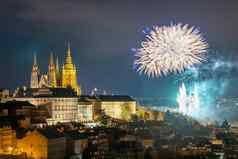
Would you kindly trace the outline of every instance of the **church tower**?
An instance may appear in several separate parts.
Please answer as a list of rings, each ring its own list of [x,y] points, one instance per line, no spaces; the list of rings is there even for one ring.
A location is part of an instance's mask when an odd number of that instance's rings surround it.
[[[55,88],[57,87],[56,72],[56,67],[54,63],[54,60],[53,53],[51,53],[50,58],[49,64],[48,67],[48,83],[49,87]]]
[[[36,54],[34,54],[34,60],[32,68],[31,77],[30,87],[33,88],[38,88],[39,86],[39,78],[38,80],[39,76],[39,68],[38,67]]]
[[[79,95],[81,94],[81,90],[77,82],[77,77],[76,68],[72,61],[71,50],[69,42],[68,45],[67,51],[66,60],[62,68],[62,87],[65,88],[70,87],[74,89],[77,93]]]
[[[61,85],[61,75],[59,65],[58,57],[56,57],[56,65],[55,63],[56,69],[56,78],[57,86],[60,87]]]

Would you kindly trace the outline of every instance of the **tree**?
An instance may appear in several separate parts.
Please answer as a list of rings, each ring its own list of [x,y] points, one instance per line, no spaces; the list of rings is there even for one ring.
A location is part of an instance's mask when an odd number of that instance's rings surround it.
[[[128,105],[124,105],[122,106],[122,110],[121,114],[123,119],[128,120],[130,117],[130,109]]]
[[[131,117],[131,121],[134,122],[138,122],[139,120],[139,118],[137,114],[132,114]]]
[[[230,126],[229,122],[226,120],[225,119],[221,125],[221,128],[229,129],[231,125]]]
[[[108,126],[108,122],[109,118],[106,114],[104,110],[100,110],[98,119],[101,125],[107,127]]]

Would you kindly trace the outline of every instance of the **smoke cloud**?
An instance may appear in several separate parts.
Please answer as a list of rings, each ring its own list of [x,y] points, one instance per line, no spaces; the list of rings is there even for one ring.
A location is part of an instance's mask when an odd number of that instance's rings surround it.
[[[200,109],[198,112],[193,112],[194,116],[198,117],[202,120],[208,120],[208,119],[220,121],[227,119],[232,121],[235,120],[231,112],[231,108],[233,112],[238,110],[234,109],[234,105],[236,104],[236,100],[233,96],[235,91],[234,81],[238,80],[238,65],[236,61],[237,57],[235,54],[230,54],[232,55],[226,57],[216,56],[213,55],[205,64],[198,66],[191,67],[178,77],[179,80],[177,82],[181,83],[184,82],[188,92],[192,93],[196,87],[197,89],[199,97]],[[227,111],[227,113],[224,112]]]

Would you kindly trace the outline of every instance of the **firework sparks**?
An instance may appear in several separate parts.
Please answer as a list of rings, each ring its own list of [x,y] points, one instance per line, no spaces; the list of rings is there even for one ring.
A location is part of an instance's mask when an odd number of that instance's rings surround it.
[[[154,77],[154,76],[158,77],[162,75],[166,75],[169,73],[178,73],[182,72],[187,68],[192,66],[196,64],[199,64],[206,60],[205,54],[208,48],[208,44],[206,43],[199,30],[194,28],[187,25],[178,24],[176,25],[165,26],[159,27],[154,27],[146,37],[146,40],[141,43],[141,47],[138,49],[135,55],[135,59],[134,64],[137,68],[137,72],[145,74],[150,77]]]
[[[184,84],[183,82],[179,90],[179,94],[177,98],[177,101],[179,105],[179,112],[184,113],[182,114],[186,114],[187,112],[187,98],[186,89]]]
[[[179,93],[177,99],[178,104],[179,108],[179,112],[186,115],[191,116],[193,116],[199,113],[199,109],[200,105],[198,88],[197,84],[192,90],[191,89],[189,94],[187,94],[187,90],[184,83],[183,82],[179,89]]]

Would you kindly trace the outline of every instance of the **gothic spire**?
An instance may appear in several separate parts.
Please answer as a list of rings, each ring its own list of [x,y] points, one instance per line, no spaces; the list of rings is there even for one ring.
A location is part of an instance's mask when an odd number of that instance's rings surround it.
[[[50,57],[50,63],[48,64],[53,65],[54,65],[54,61],[53,52],[51,52]]]
[[[55,67],[53,53],[50,54],[50,59],[48,69],[48,85],[53,88],[57,87],[56,74],[56,70],[55,70],[56,68]]]
[[[67,64],[72,64],[72,55],[71,57],[72,52],[71,54],[70,42],[68,42],[67,52],[66,61]]]
[[[38,86],[39,78],[38,80],[39,71],[37,63],[37,60],[36,53],[34,53],[34,56],[32,69],[31,76],[30,87],[33,88],[38,88]]]
[[[58,57],[56,57],[56,72],[59,72],[59,64]]]
[[[36,67],[37,63],[37,58],[36,53],[34,53],[34,56],[33,65],[35,65]]]

